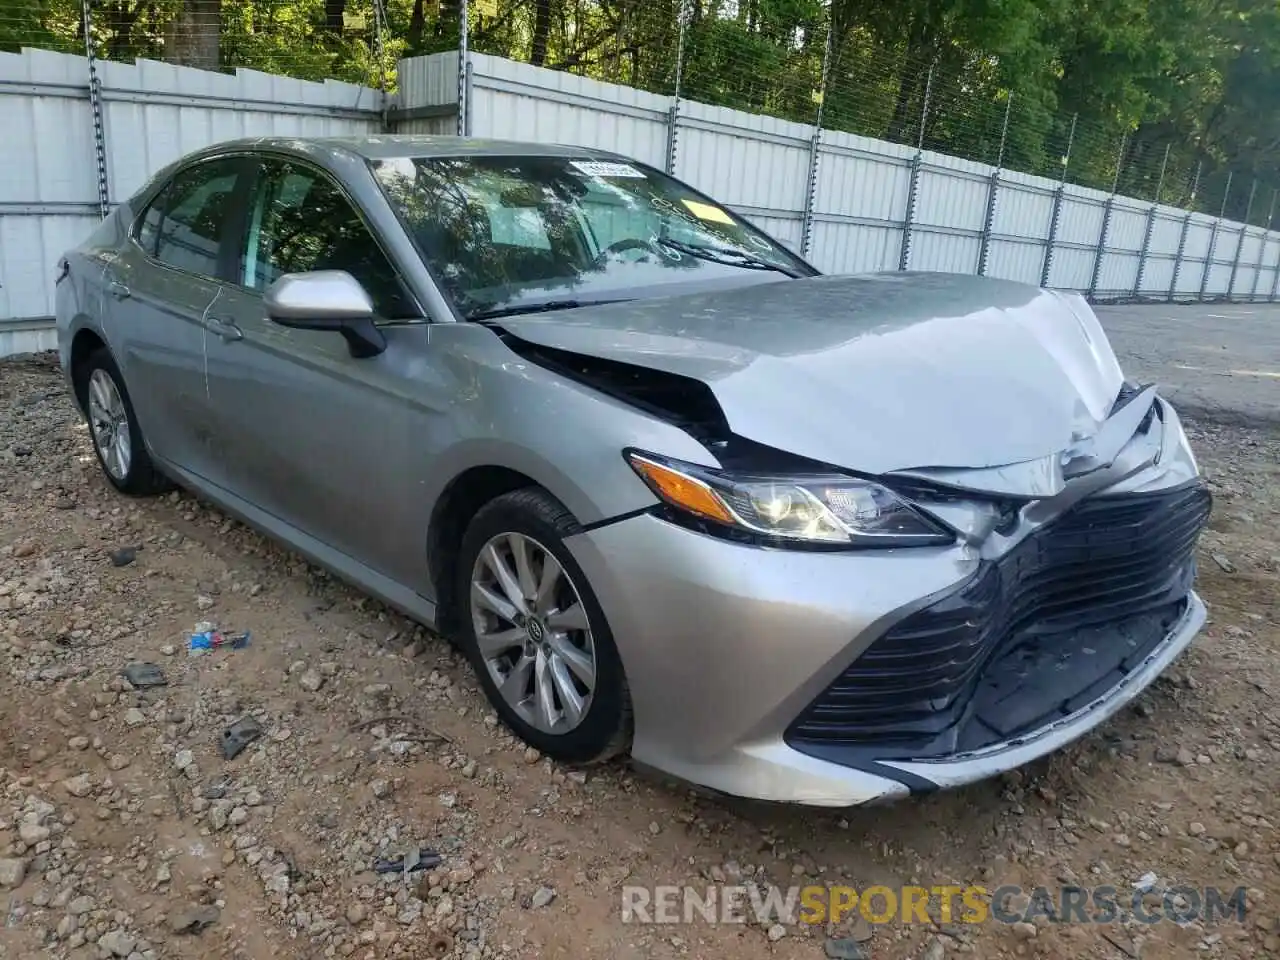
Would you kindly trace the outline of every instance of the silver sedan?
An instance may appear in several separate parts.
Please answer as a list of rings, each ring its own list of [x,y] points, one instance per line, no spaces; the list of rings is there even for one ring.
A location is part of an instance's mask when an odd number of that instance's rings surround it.
[[[1176,413],[1152,388],[1126,382],[1095,316],[1081,298],[1004,281],[935,273],[826,277],[717,201],[643,164],[594,150],[419,137],[228,142],[164,169],[57,265],[57,318],[62,365],[86,416],[106,478],[126,495],[149,495],[178,482],[449,638],[466,652],[499,716],[527,742],[562,762],[585,763],[620,755],[729,794],[836,807],[962,784],[1014,767],[1074,740],[1128,703],[1188,645],[1206,616],[1193,588],[1195,545],[1211,503]]]

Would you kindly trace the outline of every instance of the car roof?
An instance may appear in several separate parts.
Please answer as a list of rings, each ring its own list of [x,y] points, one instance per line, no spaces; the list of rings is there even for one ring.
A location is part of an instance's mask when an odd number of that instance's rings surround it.
[[[218,144],[209,150],[253,149],[295,153],[314,157],[317,153],[334,155],[351,154],[370,160],[405,157],[494,156],[564,156],[618,159],[619,155],[606,151],[577,146],[435,135],[385,135],[340,137],[267,137],[242,139]]]

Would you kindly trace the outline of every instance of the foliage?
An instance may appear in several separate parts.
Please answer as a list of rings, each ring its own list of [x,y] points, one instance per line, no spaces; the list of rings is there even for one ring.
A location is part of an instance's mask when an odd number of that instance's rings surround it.
[[[474,50],[670,94],[676,89],[681,16],[686,22],[679,79],[681,96],[812,124],[821,108],[823,127],[888,139],[1054,177],[1065,175],[1074,182],[1175,202],[1190,203],[1200,169],[1195,201],[1218,213],[1229,169],[1234,176],[1226,214],[1242,217],[1253,180],[1264,183],[1252,212],[1255,223],[1266,219],[1271,184],[1280,184],[1280,6],[1273,0],[832,0],[469,0],[469,40]],[[385,86],[393,84],[396,58],[457,48],[461,0],[93,0],[94,42],[100,55],[119,59],[146,57],[219,69],[241,66],[307,78],[330,77]],[[5,0],[0,15],[0,50],[29,46],[68,50],[83,49],[79,0]]]

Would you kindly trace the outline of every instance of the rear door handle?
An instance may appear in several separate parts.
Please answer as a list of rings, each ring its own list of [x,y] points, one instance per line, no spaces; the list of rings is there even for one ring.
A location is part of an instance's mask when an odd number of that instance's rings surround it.
[[[128,286],[118,280],[110,280],[108,286],[108,292],[114,299],[121,300],[127,299],[131,296],[131,292]]]
[[[233,321],[214,318],[209,318],[208,323],[212,330],[222,339],[227,342],[243,340],[243,331]]]

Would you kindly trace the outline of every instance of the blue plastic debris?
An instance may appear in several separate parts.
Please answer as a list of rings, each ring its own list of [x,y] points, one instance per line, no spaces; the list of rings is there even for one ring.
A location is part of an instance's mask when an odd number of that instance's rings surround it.
[[[240,649],[249,645],[251,635],[249,631],[234,633],[225,633],[216,628],[212,623],[202,622],[197,624],[189,640],[189,650],[194,654],[223,648]]]

